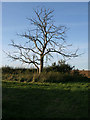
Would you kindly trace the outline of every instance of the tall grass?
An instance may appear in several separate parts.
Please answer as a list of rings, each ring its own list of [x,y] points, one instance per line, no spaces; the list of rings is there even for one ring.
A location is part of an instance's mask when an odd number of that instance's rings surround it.
[[[43,72],[39,75],[38,73],[37,75],[36,69],[32,70],[34,69],[17,68],[13,69],[15,68],[6,67],[8,68],[2,68],[2,80],[12,81],[27,82],[46,82],[53,83],[68,82],[76,82],[85,81],[89,81],[89,79],[84,75],[80,74],[78,70],[74,70],[74,72],[69,72],[71,73],[66,72],[64,73],[60,72],[50,71],[49,72],[45,71],[45,70],[44,68],[44,72]]]

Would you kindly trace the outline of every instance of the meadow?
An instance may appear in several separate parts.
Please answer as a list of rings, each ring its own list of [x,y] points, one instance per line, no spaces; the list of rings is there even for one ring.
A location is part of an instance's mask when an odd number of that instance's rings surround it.
[[[32,119],[39,118],[37,119],[48,118],[62,118],[83,119],[88,119],[88,107],[89,99],[88,95],[89,83],[89,79],[86,79],[85,75],[81,81],[81,78],[80,77],[76,77],[79,79],[75,81],[75,77],[74,76],[74,80],[69,80],[69,79],[73,78],[67,75],[69,74],[66,74],[66,78],[69,78],[64,81],[61,78],[60,82],[58,78],[62,75],[57,72],[51,72],[47,74],[46,74],[49,81],[46,81],[45,76],[44,80],[42,77],[46,75],[43,73],[41,77],[39,76],[40,81],[36,81],[39,80],[34,78],[34,81],[31,80],[30,75],[34,74],[29,71],[27,69],[25,74],[22,69],[22,73],[19,69],[18,72],[12,72],[12,74],[10,70],[6,72],[4,71],[2,75],[2,107],[2,115],[3,119]],[[49,80],[52,75],[53,74],[54,79],[55,79],[58,81],[56,82],[53,80]],[[55,75],[58,75],[57,80],[55,77]]]

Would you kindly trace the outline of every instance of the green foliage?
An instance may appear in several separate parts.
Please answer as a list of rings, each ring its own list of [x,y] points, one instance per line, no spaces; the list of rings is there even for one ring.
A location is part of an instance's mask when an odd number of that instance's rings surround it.
[[[70,73],[71,71],[74,67],[75,66],[71,67],[68,63],[67,65],[64,60],[60,60],[62,61],[58,61],[58,65],[57,66],[55,61],[52,65],[52,66],[46,68],[46,70],[47,72],[52,71],[64,73]]]
[[[65,65],[57,66],[59,65],[55,66],[51,66],[47,68],[46,69],[47,72],[52,71],[64,73],[68,72],[69,74],[72,69],[72,67],[71,67],[67,64]]]

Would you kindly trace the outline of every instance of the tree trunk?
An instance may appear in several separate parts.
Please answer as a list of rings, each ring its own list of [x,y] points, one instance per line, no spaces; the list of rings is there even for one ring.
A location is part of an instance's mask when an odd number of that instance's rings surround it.
[[[39,72],[39,68],[37,68],[37,75]]]
[[[39,74],[43,71],[43,57],[41,55],[40,59],[40,63]]]

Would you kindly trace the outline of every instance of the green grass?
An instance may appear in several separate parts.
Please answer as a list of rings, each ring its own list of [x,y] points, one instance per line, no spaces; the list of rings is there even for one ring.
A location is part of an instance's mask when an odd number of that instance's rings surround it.
[[[37,118],[88,118],[88,83],[83,82],[71,83],[23,83],[11,81],[3,81],[2,84],[2,90],[3,94],[2,99],[2,103],[3,107],[2,112],[3,119],[7,118],[10,119],[10,118],[15,119],[21,119],[26,118],[24,119]]]

